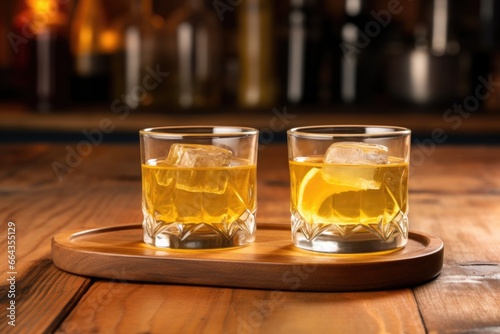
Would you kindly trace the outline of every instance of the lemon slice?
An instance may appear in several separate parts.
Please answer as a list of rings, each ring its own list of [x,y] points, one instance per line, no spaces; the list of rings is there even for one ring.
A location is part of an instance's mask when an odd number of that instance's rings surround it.
[[[308,222],[323,223],[327,223],[326,218],[319,213],[319,210],[326,199],[333,195],[348,191],[355,191],[359,190],[358,188],[330,182],[326,180],[321,169],[322,168],[312,168],[304,177],[300,185],[297,201],[297,209],[302,218]]]

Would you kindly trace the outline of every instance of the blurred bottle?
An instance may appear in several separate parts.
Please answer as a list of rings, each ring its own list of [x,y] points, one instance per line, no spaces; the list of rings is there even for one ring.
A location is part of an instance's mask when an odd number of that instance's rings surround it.
[[[416,24],[414,28],[412,43],[404,48],[394,49],[392,54],[388,54],[386,75],[388,79],[387,90],[393,100],[425,109],[433,110],[428,107],[446,107],[453,104],[457,99],[467,95],[468,85],[466,78],[469,72],[470,62],[468,51],[462,49],[455,32],[454,7],[450,0],[430,0],[420,3],[423,16],[420,23]]]
[[[296,104],[309,104],[317,102],[319,90],[319,72],[321,61],[322,21],[319,1],[315,0],[291,0],[288,18],[288,41],[287,72],[286,88],[286,97],[287,103]]]
[[[11,86],[9,81],[11,77],[11,70],[12,56],[11,58],[12,50],[8,38],[1,37],[3,38],[0,41],[0,99],[9,98],[9,95],[13,95],[12,94]],[[0,36],[7,36],[11,29],[11,27],[9,24],[10,10],[7,10],[0,12]]]
[[[105,102],[109,99],[110,75],[110,52],[113,47],[111,44],[116,43],[115,38],[107,31],[105,14],[100,0],[79,0],[77,4],[71,26],[71,36],[70,45],[74,62],[73,67],[72,90],[72,97],[74,102],[81,103],[86,103]]]
[[[275,64],[273,59],[274,51],[273,19],[272,14],[272,1],[264,0],[245,0],[238,7],[238,34],[240,69],[240,74],[238,94],[238,102],[241,107],[252,108],[266,108],[271,107],[275,104],[277,91],[275,72]]]
[[[475,35],[475,44],[467,50],[473,50],[473,54],[471,67],[471,74],[469,80],[471,83],[471,90],[469,94],[476,94],[472,90],[476,88],[479,81],[479,77],[486,79],[491,75],[493,82],[500,82],[500,46],[499,42],[500,34],[500,2],[492,0],[480,0],[478,4],[479,8],[479,36]],[[484,105],[486,111],[491,112],[500,112],[500,92],[497,90],[493,90],[490,96],[486,98]]]
[[[70,74],[70,56],[68,39],[69,29],[69,19],[71,8],[71,1],[41,0],[26,0],[18,2],[16,14],[14,16],[14,32],[9,36],[14,49],[14,65],[16,72],[16,82],[23,96],[28,96],[26,100],[29,106],[41,112],[46,112],[67,107],[69,100]]]
[[[120,101],[132,110],[157,107],[161,104],[163,92],[159,88],[166,79],[166,68],[162,62],[159,38],[163,23],[162,18],[152,13],[152,0],[129,0],[129,13],[115,22],[113,30],[118,39],[117,50],[112,59],[112,99]]]
[[[340,98],[342,102],[347,104],[354,103],[358,103],[366,99],[370,93],[369,81],[370,71],[367,65],[368,54],[373,47],[372,40],[365,34],[365,26],[371,19],[367,14],[367,8],[364,0],[345,0],[345,21],[341,28],[340,34],[341,42],[340,47],[342,54],[340,60]]]
[[[171,76],[168,80],[168,93],[172,104],[183,109],[215,107],[221,103],[222,86],[223,82],[222,75],[221,51],[222,47],[220,40],[221,34],[220,23],[213,8],[206,8],[203,0],[189,0],[186,4],[171,14],[166,21],[166,37],[165,44],[169,69]]]
[[[222,96],[222,104],[227,105],[236,105],[236,98],[238,91],[239,69],[238,42],[237,22],[235,13],[226,12],[221,23],[222,39],[225,43],[221,43],[222,55],[221,57],[222,61],[223,81]]]

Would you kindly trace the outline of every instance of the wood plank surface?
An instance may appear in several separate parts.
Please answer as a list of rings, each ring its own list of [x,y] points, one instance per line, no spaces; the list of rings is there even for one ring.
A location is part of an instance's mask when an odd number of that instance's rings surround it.
[[[0,304],[4,316],[0,324],[0,333],[49,333],[57,329],[59,325],[80,300],[92,283],[90,279],[80,276],[72,275],[60,270],[53,265],[51,260],[47,258],[33,263],[32,267],[16,278],[15,294],[15,298],[8,298],[8,286],[0,286]],[[7,323],[13,319],[5,317],[5,311],[10,305],[10,300],[15,300],[15,327]]]
[[[75,149],[75,145],[26,144],[22,145],[0,145],[0,249],[7,250],[6,225],[10,220],[16,224],[17,255],[16,271],[17,332],[50,332],[57,327],[60,333],[71,333],[75,325],[83,332],[164,332],[165,327],[182,328],[191,333],[203,327],[218,332],[232,333],[241,326],[240,332],[276,332],[280,330],[304,332],[306,328],[315,332],[337,332],[440,333],[500,332],[500,228],[500,146],[438,146],[421,160],[414,159],[410,184],[410,227],[440,237],[445,242],[445,264],[442,274],[432,282],[413,289],[359,293],[325,293],[283,292],[284,299],[267,312],[265,301],[273,301],[272,291],[132,283],[115,280],[95,280],[64,273],[50,264],[50,238],[61,231],[133,224],[141,222],[139,145],[97,145],[59,179],[51,166],[54,161],[65,163],[69,146]],[[286,150],[284,145],[266,145],[259,156],[258,179],[258,223],[289,224],[289,190]],[[5,293],[8,286],[4,280],[0,286],[0,308],[4,310],[9,301]],[[4,318],[0,324],[0,332],[11,332]],[[0,259],[0,272],[7,272],[6,259]]]
[[[496,147],[473,147],[451,148],[445,147],[436,151],[420,166],[415,166],[411,175],[410,212],[410,224],[414,227],[440,237],[445,245],[445,265],[441,275],[433,282],[416,288],[414,292],[423,318],[429,333],[500,333],[500,161],[500,149]]]
[[[234,289],[143,284],[126,284],[103,282],[97,282],[60,327],[59,333],[70,333],[76,326],[83,333],[125,333],[132,328],[138,333],[320,333],[424,333],[415,302],[411,290],[399,290],[363,293],[330,293],[294,292]],[[110,300],[120,300],[120,303],[114,303]]]
[[[130,168],[125,161],[115,167],[117,173],[108,177],[103,174],[101,164],[105,150],[95,150],[93,155],[60,181],[50,166],[52,162],[63,159],[66,151],[64,146],[53,148],[45,144],[0,146],[0,216],[1,230],[0,247],[3,257],[7,248],[7,222],[15,222],[16,232],[15,298],[8,298],[9,285],[5,285],[4,279],[0,288],[0,308],[5,311],[11,300],[16,301],[16,331],[25,333],[50,332],[56,327],[78,301],[92,283],[90,279],[65,273],[54,266],[50,258],[50,240],[56,231],[84,226],[93,227],[140,219],[138,210],[133,206],[140,200],[140,179],[137,175],[139,168],[131,169],[135,179],[129,179]],[[14,328],[5,321],[0,321],[0,333],[7,333]],[[2,258],[0,265],[0,272],[4,273],[8,272],[6,258]],[[99,164],[92,163],[96,158]]]

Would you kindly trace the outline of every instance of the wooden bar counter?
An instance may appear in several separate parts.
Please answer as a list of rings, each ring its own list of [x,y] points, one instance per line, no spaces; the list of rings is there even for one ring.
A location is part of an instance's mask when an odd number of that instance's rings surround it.
[[[410,228],[439,237],[445,244],[444,264],[441,274],[430,282],[410,288],[361,292],[315,292],[285,291],[148,283],[118,279],[102,279],[80,276],[60,270],[53,264],[51,256],[51,238],[60,232],[140,223],[142,219],[139,144],[104,144],[81,147],[86,156],[68,157],[68,148],[76,150],[76,144],[0,144],[0,237],[2,282],[0,286],[0,333],[443,333],[500,333],[500,146],[440,146],[424,149],[415,147],[410,178]],[[289,224],[289,185],[285,144],[270,144],[261,146],[258,165],[258,224]],[[56,173],[53,166],[68,166]],[[116,268],[117,272],[127,268]]]

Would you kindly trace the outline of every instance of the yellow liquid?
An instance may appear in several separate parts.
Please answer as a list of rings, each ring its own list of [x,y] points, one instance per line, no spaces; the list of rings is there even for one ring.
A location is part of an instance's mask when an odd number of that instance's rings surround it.
[[[408,189],[407,179],[408,173],[408,163],[396,158],[390,158],[388,164],[344,165],[323,163],[321,158],[311,157],[290,161],[291,187],[291,206],[292,214],[299,214],[303,221],[314,224],[359,225],[369,225],[378,226],[391,223],[402,215],[406,216],[408,209],[407,199]]]
[[[205,224],[216,225],[236,222],[245,212],[254,213],[256,209],[256,167],[243,160],[233,159],[230,166],[222,167],[173,167],[154,160],[142,165],[143,209],[145,215],[156,225],[175,223],[192,224]]]

